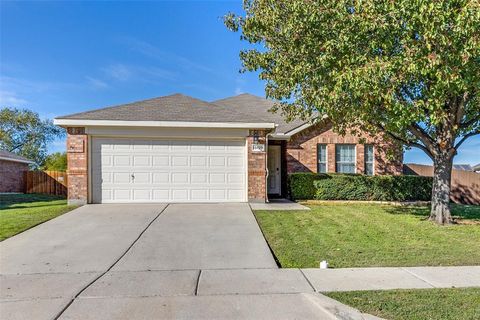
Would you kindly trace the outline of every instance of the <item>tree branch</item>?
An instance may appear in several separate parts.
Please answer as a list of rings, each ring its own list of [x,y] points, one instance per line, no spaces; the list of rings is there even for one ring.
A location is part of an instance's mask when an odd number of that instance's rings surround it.
[[[421,144],[416,142],[410,141],[395,134],[389,131],[383,126],[381,124],[377,124],[384,132],[392,138],[406,145],[411,147],[415,147],[422,150],[433,160],[433,156],[429,149],[425,146]]]
[[[428,133],[416,123],[413,123],[409,128],[412,134],[418,138],[430,152],[431,153],[435,149],[434,145],[435,143]]]
[[[456,150],[462,145],[465,140],[472,136],[480,134],[480,130],[475,130],[477,131],[473,131],[463,136],[461,140],[456,144],[454,148]]]

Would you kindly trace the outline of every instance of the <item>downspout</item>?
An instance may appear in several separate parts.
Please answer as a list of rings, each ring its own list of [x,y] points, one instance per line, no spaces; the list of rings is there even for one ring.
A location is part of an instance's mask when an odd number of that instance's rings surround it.
[[[265,135],[265,168],[266,174],[265,179],[265,202],[267,203],[269,202],[268,195],[268,178],[269,174],[268,165],[268,137],[274,133],[278,125],[275,125],[275,129],[271,130],[270,132]]]

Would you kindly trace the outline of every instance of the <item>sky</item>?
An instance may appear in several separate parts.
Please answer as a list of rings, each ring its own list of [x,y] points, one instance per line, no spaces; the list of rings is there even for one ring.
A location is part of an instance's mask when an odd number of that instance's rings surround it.
[[[245,42],[241,42],[239,33],[232,33],[223,26],[222,16],[229,12],[242,13],[241,0],[235,1],[169,1],[130,2],[122,1],[48,2],[0,1],[0,106],[27,108],[38,112],[42,118],[49,118],[92,109],[176,93],[181,93],[205,100],[210,101],[246,92],[265,97],[264,86],[255,73],[239,73],[240,66],[239,51],[250,46]],[[476,136],[465,142],[455,159],[455,163],[480,163],[480,137]],[[421,150],[413,149],[405,152],[404,163],[432,163]],[[49,152],[65,151],[65,140],[58,140],[50,145]]]

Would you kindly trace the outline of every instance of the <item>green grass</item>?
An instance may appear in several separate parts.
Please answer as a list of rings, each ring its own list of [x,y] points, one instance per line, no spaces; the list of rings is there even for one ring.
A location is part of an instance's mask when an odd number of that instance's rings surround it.
[[[461,289],[437,289],[374,291],[333,292],[326,294],[333,298],[360,310],[365,313],[373,314],[382,318],[393,320],[424,320],[428,319],[435,320],[439,319],[446,320],[476,320],[480,319],[480,288],[463,288]]]
[[[0,241],[5,239],[50,219],[54,218],[75,208],[75,206],[68,206],[66,199],[56,196],[37,194],[0,194]]]
[[[414,266],[467,265],[480,265],[480,206],[453,206],[453,214],[464,223],[471,223],[446,226],[439,226],[427,220],[429,210],[425,207],[400,207],[376,205],[350,204],[329,204],[312,206],[310,211],[256,211],[255,214],[266,238],[283,267],[293,268],[302,267],[318,267],[320,260],[327,260],[331,267]]]

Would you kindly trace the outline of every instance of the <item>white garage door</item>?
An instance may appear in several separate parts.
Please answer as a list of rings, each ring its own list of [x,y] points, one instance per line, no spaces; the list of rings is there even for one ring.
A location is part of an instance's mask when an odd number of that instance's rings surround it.
[[[92,149],[92,199],[94,203],[156,202],[246,202],[246,181],[245,140],[170,140],[93,138]]]

